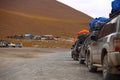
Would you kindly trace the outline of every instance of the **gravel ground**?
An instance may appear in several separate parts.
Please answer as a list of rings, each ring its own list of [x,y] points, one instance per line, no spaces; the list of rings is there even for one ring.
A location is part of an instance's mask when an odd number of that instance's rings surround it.
[[[98,73],[92,73],[88,72],[88,70],[85,65],[80,65],[79,62],[75,61],[72,60],[70,56],[70,50],[68,49],[62,49],[56,48],[58,49],[42,48],[0,48],[0,80],[102,80],[102,72],[99,71]]]

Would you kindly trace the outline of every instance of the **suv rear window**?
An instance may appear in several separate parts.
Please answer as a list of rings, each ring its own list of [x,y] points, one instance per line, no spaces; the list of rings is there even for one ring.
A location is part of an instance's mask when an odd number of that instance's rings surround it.
[[[119,20],[119,27],[118,31],[120,32],[120,17]]]
[[[104,26],[101,30],[98,36],[98,38],[104,37],[112,33],[116,32],[117,22],[117,18],[115,18],[113,19],[104,25]]]

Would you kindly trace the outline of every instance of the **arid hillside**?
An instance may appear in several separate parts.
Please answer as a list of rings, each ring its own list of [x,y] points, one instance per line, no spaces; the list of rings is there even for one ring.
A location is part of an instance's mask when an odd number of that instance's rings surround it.
[[[35,35],[50,34],[52,34],[56,36],[75,36],[78,31],[82,29],[88,29],[89,27],[89,22],[92,18],[85,14],[81,12],[75,10],[65,5],[60,3],[55,0],[0,0],[0,36],[5,36],[18,34],[22,34],[31,33]]]

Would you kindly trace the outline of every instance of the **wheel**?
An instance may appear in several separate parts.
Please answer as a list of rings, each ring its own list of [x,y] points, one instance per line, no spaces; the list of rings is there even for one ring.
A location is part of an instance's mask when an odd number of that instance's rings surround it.
[[[75,60],[78,61],[79,59],[79,55],[76,54],[75,56]]]
[[[73,60],[75,60],[75,55],[73,53]]]
[[[82,60],[82,57],[79,53],[79,62],[80,64],[84,64],[84,60]]]
[[[78,61],[78,59],[76,55],[74,53],[73,58],[75,61]]]
[[[72,50],[71,54],[71,58],[73,58],[73,54],[74,55]]]
[[[108,57],[109,56],[105,55],[103,61],[103,80],[111,80],[112,76],[110,72],[111,72],[111,67],[108,63]]]
[[[88,66],[88,55],[86,53],[85,58],[85,65]]]
[[[88,55],[87,60],[87,65],[89,72],[97,72],[97,67],[93,66],[92,61],[90,57],[90,55]]]
[[[71,54],[71,58],[73,58],[73,54]]]

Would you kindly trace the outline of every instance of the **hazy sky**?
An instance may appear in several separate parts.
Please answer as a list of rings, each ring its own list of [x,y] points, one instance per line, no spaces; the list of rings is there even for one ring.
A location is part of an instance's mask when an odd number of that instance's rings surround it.
[[[94,18],[99,17],[109,17],[109,13],[111,12],[111,2],[114,0],[56,0],[63,3],[76,9],[77,10],[78,10]]]

